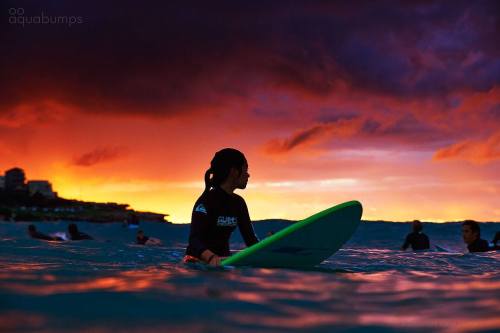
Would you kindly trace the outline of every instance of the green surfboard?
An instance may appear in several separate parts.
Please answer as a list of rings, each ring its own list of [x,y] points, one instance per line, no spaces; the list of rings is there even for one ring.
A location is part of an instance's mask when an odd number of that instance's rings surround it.
[[[362,205],[357,201],[350,201],[327,209],[289,226],[253,245],[223,260],[221,264],[225,266],[277,267],[284,268],[309,268],[319,264],[332,255],[346,242],[350,239],[360,223],[362,214]]]

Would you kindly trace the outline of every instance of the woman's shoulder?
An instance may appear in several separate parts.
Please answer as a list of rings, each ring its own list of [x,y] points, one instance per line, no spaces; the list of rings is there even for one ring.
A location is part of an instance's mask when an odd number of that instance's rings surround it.
[[[244,199],[244,198],[239,195],[235,193],[233,193],[234,198],[237,203],[243,207],[247,208],[246,207],[246,203]]]
[[[206,207],[213,206],[214,202],[216,202],[216,199],[214,195],[213,191],[206,191],[208,192],[204,192],[196,201],[194,206],[195,210],[201,205],[201,206]]]
[[[219,191],[213,189],[204,193],[196,200],[195,207],[196,207],[200,204],[207,206],[218,206],[221,204],[228,203],[228,195]],[[239,195],[235,193],[230,195],[230,202],[237,203],[246,206],[246,201]]]
[[[245,200],[239,195],[235,193],[233,193],[233,197],[236,199],[244,202]]]

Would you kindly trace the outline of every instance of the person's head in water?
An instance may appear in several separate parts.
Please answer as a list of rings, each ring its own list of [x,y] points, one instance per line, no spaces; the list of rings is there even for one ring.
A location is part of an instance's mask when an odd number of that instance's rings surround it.
[[[70,235],[74,235],[78,234],[78,229],[76,224],[73,223],[68,225],[68,231]]]
[[[498,242],[500,242],[500,231],[498,232],[496,232],[494,239],[492,241],[493,244],[496,245],[497,245]]]
[[[31,223],[28,227],[28,233],[31,235],[35,234],[37,232],[36,227],[32,224]]]
[[[234,192],[234,189],[245,189],[250,176],[248,173],[248,164],[244,154],[237,150],[232,148],[225,148],[216,153],[211,162],[211,167],[205,172],[205,193],[211,188],[219,186]]]
[[[144,234],[143,230],[138,230],[137,233],[137,239],[142,239],[144,238]]]
[[[422,231],[423,227],[422,222],[418,220],[414,220],[412,223],[412,228],[413,232],[414,232],[418,233]]]
[[[480,238],[480,228],[479,224],[475,221],[471,220],[467,220],[462,223],[462,236],[465,243],[469,245],[473,243],[478,239]]]

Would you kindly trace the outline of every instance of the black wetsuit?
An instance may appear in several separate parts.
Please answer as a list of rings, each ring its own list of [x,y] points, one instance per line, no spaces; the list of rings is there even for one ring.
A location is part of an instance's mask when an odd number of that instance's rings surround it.
[[[147,244],[146,243],[149,239],[149,237],[145,236],[141,238],[137,237],[136,240],[137,240],[137,244],[143,245]]]
[[[30,234],[31,238],[45,240],[56,240],[54,238],[44,234],[36,231],[36,232]]]
[[[415,250],[423,250],[428,249],[430,248],[429,239],[425,234],[418,232],[413,232],[409,234],[408,234],[402,247],[405,251],[411,244],[412,249]]]
[[[71,240],[92,240],[93,238],[87,234],[86,234],[82,232],[78,232],[77,234],[71,234],[70,236]]]
[[[231,234],[238,225],[239,229],[244,241],[247,246],[253,245],[259,241],[253,229],[246,204],[243,198],[236,194],[229,194],[219,187],[217,187],[202,195],[196,202],[193,210],[190,230],[189,243],[185,254],[199,258],[204,251],[209,249],[219,256],[230,256],[229,241]]]
[[[489,245],[487,241],[479,238],[477,238],[473,243],[467,246],[469,252],[486,252],[490,250]]]

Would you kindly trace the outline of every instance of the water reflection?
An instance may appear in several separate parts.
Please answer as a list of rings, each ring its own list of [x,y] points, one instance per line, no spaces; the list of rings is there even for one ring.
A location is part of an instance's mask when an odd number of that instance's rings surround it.
[[[176,249],[150,249],[103,244],[90,248],[79,246],[62,247],[56,249],[49,245],[33,252],[12,252],[10,256],[0,259],[0,305],[10,310],[0,320],[1,331],[45,330],[52,332],[65,331],[64,327],[76,317],[81,321],[70,330],[85,332],[89,329],[100,332],[126,331],[133,332],[155,331],[214,332],[265,332],[288,331],[300,332],[331,331],[342,329],[353,331],[371,329],[403,331],[412,329],[439,332],[470,332],[500,328],[500,289],[499,256],[495,254],[472,256],[457,254],[424,253],[412,254],[390,250],[368,249],[346,249],[330,259],[318,271],[242,268],[227,270],[204,270],[178,264],[183,251]]]

